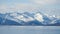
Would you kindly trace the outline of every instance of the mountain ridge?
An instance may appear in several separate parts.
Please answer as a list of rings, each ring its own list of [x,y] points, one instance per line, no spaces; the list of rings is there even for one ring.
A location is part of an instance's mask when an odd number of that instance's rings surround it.
[[[50,16],[52,17],[42,14],[44,13],[39,12],[33,13],[26,12],[22,13],[12,13],[0,14],[0,23],[1,23],[5,20],[8,20],[4,22],[6,22],[7,23],[9,20],[16,23],[14,24],[11,24],[13,23],[9,22],[10,24],[4,24],[6,25],[19,25],[19,24],[22,25],[54,25],[58,24],[56,25],[60,24],[60,19],[59,19],[54,16]],[[1,25],[2,24],[0,24],[0,25]]]

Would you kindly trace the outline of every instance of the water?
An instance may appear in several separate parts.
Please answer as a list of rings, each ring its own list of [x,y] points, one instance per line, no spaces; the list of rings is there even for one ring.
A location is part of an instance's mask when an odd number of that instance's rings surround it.
[[[60,34],[60,26],[0,26],[0,34]]]

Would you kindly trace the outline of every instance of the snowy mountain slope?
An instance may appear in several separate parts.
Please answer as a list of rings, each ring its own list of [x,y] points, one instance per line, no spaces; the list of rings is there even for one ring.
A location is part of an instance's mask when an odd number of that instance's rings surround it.
[[[17,11],[16,13],[6,13],[6,14],[0,14],[0,24],[2,23],[2,24],[8,24],[9,25],[10,24],[10,25],[12,24],[12,25],[17,25],[20,24],[20,25],[56,25],[56,24],[60,24],[60,19],[56,18],[55,16],[48,16],[39,12],[36,12],[36,13],[34,12],[34,13],[31,13],[31,12],[23,12],[23,13],[18,13]],[[10,23],[11,23],[11,24]]]

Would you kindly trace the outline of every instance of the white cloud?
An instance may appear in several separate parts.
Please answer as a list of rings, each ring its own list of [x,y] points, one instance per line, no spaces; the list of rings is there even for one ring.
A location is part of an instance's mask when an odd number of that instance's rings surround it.
[[[56,0],[31,0],[32,2],[38,4],[42,5],[49,4],[55,4],[56,2]]]
[[[18,3],[17,2],[10,5],[10,4],[2,4],[2,5],[0,5],[0,13],[24,12],[24,11],[30,11],[31,12],[33,11],[35,12],[37,10],[38,11],[38,8],[41,8],[43,11],[40,11],[46,13],[50,14],[50,12],[51,12],[51,14],[56,14],[57,15],[59,14],[60,15],[58,10],[55,10],[55,13],[53,11],[50,11],[48,12],[48,11],[44,11],[44,10],[46,10],[45,8],[47,8],[47,10],[50,9],[49,7],[54,8],[50,6],[48,7],[48,8],[45,5],[54,4],[57,3],[57,2],[59,3],[60,1],[58,2],[58,0],[29,0],[30,1],[30,3]],[[55,6],[54,9],[55,9]],[[39,9],[40,10],[40,9]],[[58,11],[58,12],[57,11]],[[57,13],[58,13],[58,14]]]
[[[10,6],[6,4],[5,6],[5,4],[1,5],[0,6],[0,13],[4,13],[2,12],[7,13],[18,12],[30,11],[37,9],[38,6],[30,4],[20,3],[15,3],[14,5],[10,5]]]

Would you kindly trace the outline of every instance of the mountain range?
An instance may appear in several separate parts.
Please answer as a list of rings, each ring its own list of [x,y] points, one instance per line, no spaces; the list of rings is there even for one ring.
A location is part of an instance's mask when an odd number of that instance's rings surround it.
[[[60,18],[57,18],[55,15],[51,16],[44,14],[40,12],[25,12],[21,13],[16,12],[12,13],[6,13],[4,14],[0,13],[0,25],[16,25],[27,26],[25,25],[30,26],[30,25],[35,26],[35,25],[38,26],[60,26]]]

